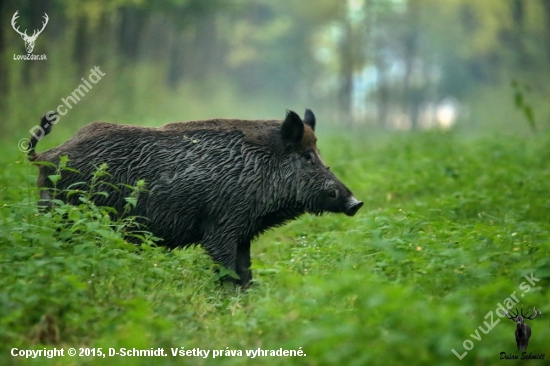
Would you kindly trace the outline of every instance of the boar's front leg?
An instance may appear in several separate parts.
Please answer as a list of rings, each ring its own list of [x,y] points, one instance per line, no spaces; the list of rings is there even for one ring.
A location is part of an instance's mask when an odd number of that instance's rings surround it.
[[[230,281],[243,287],[248,286],[252,278],[250,268],[250,241],[243,241],[218,234],[217,236],[209,236],[202,241],[202,246],[212,258],[216,262],[228,269],[236,273],[239,277],[239,279],[230,279]]]
[[[251,240],[246,240],[239,243],[237,247],[236,268],[236,272],[240,278],[240,285],[245,287],[250,285],[252,278],[252,273],[250,269],[251,265],[250,254],[250,250]]]

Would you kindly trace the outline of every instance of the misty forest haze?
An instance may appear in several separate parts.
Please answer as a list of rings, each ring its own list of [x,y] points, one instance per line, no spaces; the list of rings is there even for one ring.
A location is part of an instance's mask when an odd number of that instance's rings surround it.
[[[18,133],[73,91],[94,66],[99,66],[108,76],[70,114],[71,125],[78,127],[92,120],[111,120],[116,122],[157,124],[170,121],[219,117],[234,118],[281,118],[285,109],[301,110],[307,106],[336,127],[362,126],[389,130],[460,126],[469,131],[504,128],[519,131],[528,126],[513,103],[515,91],[528,100],[541,124],[548,127],[549,107],[541,102],[549,96],[550,66],[550,3],[545,0],[476,1],[472,0],[438,0],[257,1],[185,0],[141,1],[119,0],[87,1],[48,0],[44,1],[0,1],[0,108],[4,117],[1,123],[6,135]],[[36,40],[35,54],[46,54],[47,61],[22,62],[13,60],[16,55],[25,53],[24,43],[8,22],[18,10],[17,25],[29,32],[40,27],[47,13],[49,24]],[[517,91],[510,85],[516,81]]]

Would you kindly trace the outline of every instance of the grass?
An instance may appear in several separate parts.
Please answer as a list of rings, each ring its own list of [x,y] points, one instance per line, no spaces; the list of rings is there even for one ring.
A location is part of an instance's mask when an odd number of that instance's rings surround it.
[[[219,286],[212,262],[199,247],[169,252],[146,239],[140,250],[122,240],[126,222],[111,223],[103,210],[85,204],[77,208],[62,206],[59,214],[38,215],[36,209],[35,169],[17,152],[8,152],[1,159],[6,168],[0,171],[0,323],[0,364],[61,365],[237,364],[296,365],[500,364],[500,352],[518,354],[514,338],[515,323],[504,318],[487,334],[476,329],[490,319],[485,316],[514,295],[527,307],[535,306],[545,314],[550,313],[548,286],[550,278],[550,134],[528,137],[498,136],[468,139],[447,132],[397,135],[380,139],[344,136],[320,136],[320,146],[325,161],[365,205],[355,217],[307,215],[263,235],[253,245],[252,254],[255,285],[245,293]],[[169,357],[71,357],[24,359],[9,356],[12,347],[23,349],[101,347],[105,354],[109,348],[164,349]],[[533,332],[528,350],[534,354],[547,352],[550,333],[547,316],[529,322]],[[305,357],[226,357],[225,350],[258,350],[303,350]],[[171,357],[171,348],[212,350],[209,357]],[[531,272],[537,280],[526,293],[520,286]],[[474,346],[460,361],[451,350],[463,355],[470,343]],[[67,225],[59,216],[69,214],[75,225]],[[212,358],[213,350],[222,351],[220,357]]]

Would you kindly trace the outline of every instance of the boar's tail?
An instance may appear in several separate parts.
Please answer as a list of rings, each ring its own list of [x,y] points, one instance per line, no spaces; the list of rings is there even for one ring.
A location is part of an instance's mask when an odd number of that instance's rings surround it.
[[[31,137],[28,145],[27,152],[28,156],[31,161],[35,159],[36,155],[35,149],[38,142],[42,138],[50,133],[54,124],[58,122],[59,118],[58,113],[54,111],[50,111],[45,115],[41,118],[40,125],[36,126],[31,129]]]

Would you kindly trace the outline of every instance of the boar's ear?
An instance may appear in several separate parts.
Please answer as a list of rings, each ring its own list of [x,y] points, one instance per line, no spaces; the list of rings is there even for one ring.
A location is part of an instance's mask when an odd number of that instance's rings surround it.
[[[298,115],[294,111],[287,110],[287,114],[282,126],[281,130],[282,140],[296,143],[300,142],[303,136],[304,126],[302,121]]]
[[[310,109],[306,109],[303,121],[306,125],[310,126],[313,131],[315,130],[315,126],[316,122],[315,116],[311,110]]]

